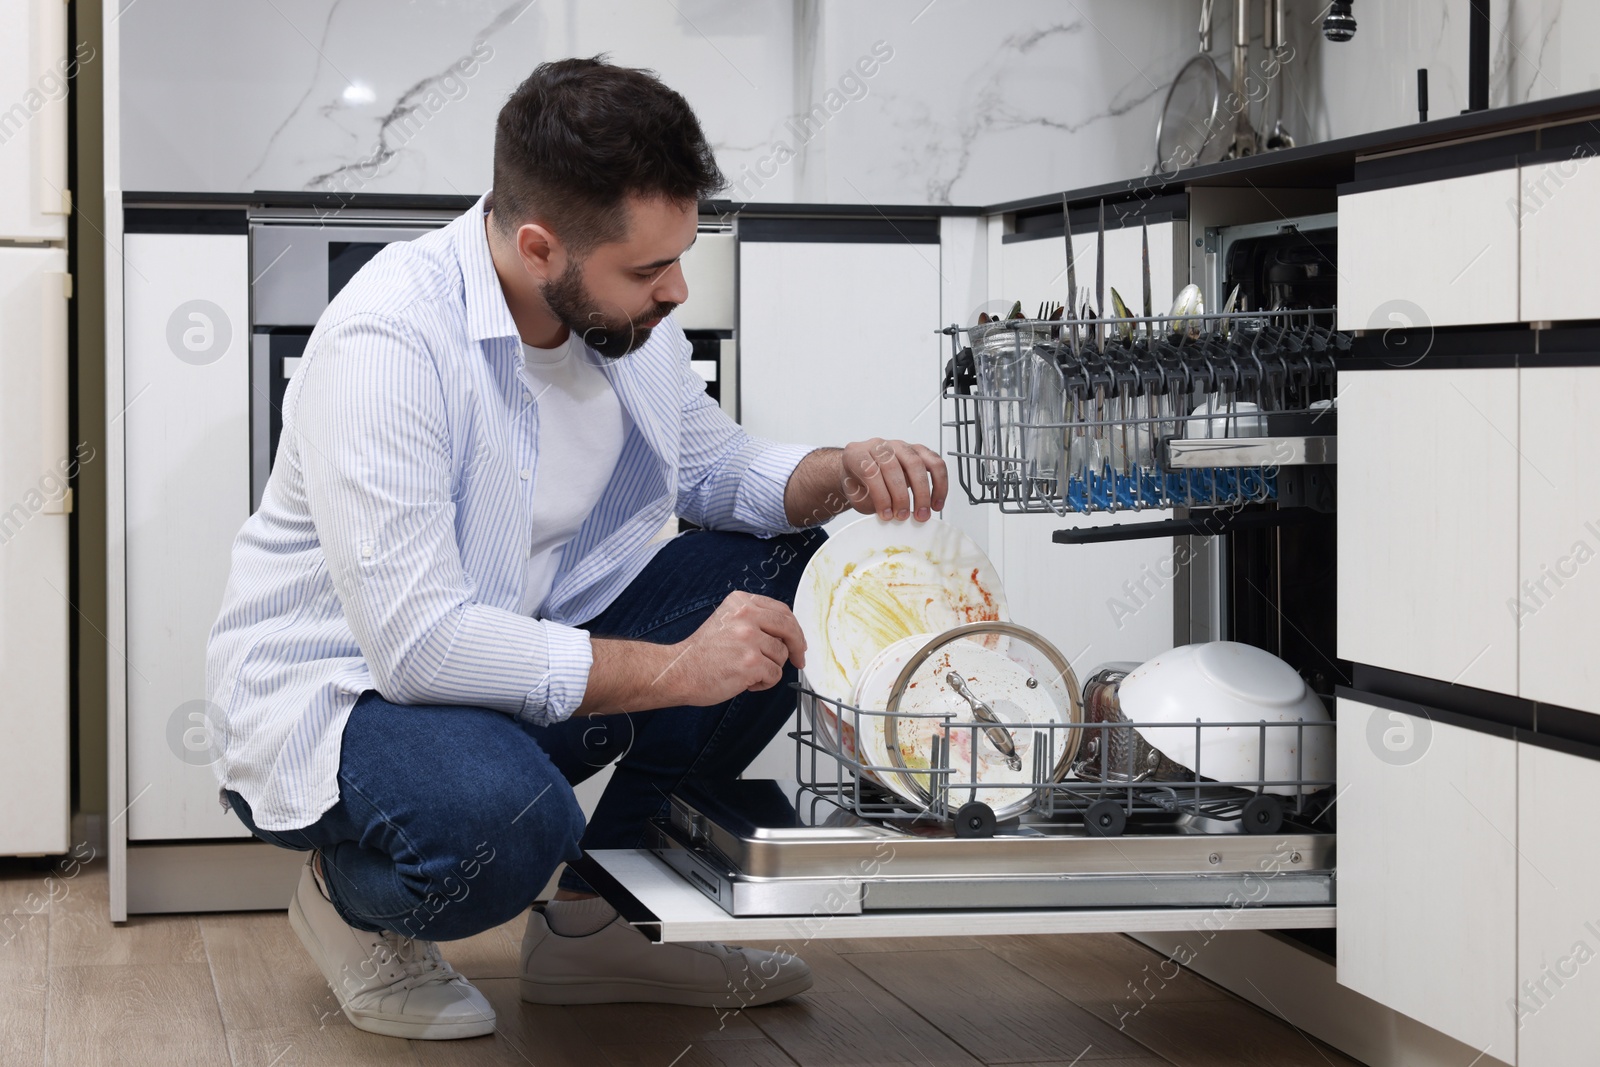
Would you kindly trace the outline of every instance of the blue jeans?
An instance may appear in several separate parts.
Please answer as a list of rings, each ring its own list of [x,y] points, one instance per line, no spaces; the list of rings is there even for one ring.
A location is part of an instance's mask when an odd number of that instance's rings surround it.
[[[736,778],[786,723],[795,705],[792,665],[777,686],[708,707],[677,707],[625,714],[575,718],[544,727],[525,725],[502,713],[472,706],[397,706],[370,690],[359,698],[343,731],[339,776],[340,800],[311,825],[294,831],[266,831],[255,826],[247,803],[236,792],[227,794],[234,812],[257,837],[284,848],[320,851],[332,904],[350,926],[436,940],[464,938],[509,921],[530,905],[559,864],[576,859],[584,849],[635,848],[645,844],[648,820],[665,812],[670,793],[686,778]],[[695,530],[669,541],[620,597],[583,628],[599,635],[671,644],[692,634],[730,592],[740,589],[791,603],[803,568],[826,534],[816,530],[764,540],[741,534]],[[586,827],[572,788],[613,761],[617,765]],[[589,889],[570,868],[560,880],[563,888]]]

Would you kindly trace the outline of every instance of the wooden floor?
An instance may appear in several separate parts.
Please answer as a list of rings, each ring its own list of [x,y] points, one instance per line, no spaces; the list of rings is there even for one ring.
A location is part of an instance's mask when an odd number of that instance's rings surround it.
[[[491,999],[499,1016],[497,1034],[454,1042],[406,1042],[359,1032],[348,1023],[280,912],[136,918],[118,928],[108,922],[105,865],[91,864],[74,875],[7,860],[0,863],[0,1064],[243,1067],[445,1065],[692,1067],[696,1065],[1107,1065],[1111,1067],[1348,1067],[1356,1062],[1120,935],[819,941],[796,947],[816,972],[814,989],[784,1002],[720,1017],[714,1010],[627,1004],[563,1008],[521,1004],[515,974],[521,921],[442,948],[446,957]]]

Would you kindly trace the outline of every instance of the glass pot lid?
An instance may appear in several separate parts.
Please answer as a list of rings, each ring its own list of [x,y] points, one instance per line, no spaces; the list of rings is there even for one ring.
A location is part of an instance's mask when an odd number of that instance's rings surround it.
[[[1019,814],[1032,804],[1038,791],[1062,779],[1075,754],[1082,732],[1063,725],[1082,722],[1078,682],[1068,662],[1052,644],[1036,632],[1011,623],[981,622],[956,627],[930,638],[904,662],[884,701],[883,756],[897,772],[886,775],[888,785],[908,800],[949,813],[974,800],[988,804],[1000,820]]]

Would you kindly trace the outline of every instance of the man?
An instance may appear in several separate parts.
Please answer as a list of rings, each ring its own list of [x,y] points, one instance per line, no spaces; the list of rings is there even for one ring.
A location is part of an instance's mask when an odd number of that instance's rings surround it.
[[[543,64],[514,92],[497,119],[493,192],[445,229],[378,254],[327,307],[284,400],[282,441],[262,504],[237,537],[229,586],[207,650],[210,697],[221,710],[223,800],[259,838],[309,853],[288,919],[358,1028],[408,1038],[459,1038],[491,1032],[495,1014],[483,996],[444,962],[433,942],[469,936],[529,912],[520,965],[524,1000],[556,1004],[638,1000],[704,1005],[765,1004],[808,988],[810,969],[795,957],[714,944],[655,945],[630,927],[569,868],[552,902],[530,908],[554,871],[586,848],[635,847],[683,778],[737,776],[789,718],[805,641],[789,608],[802,567],[824,535],[810,528],[847,509],[922,522],[944,504],[946,467],[928,448],[880,439],[830,450],[781,445],[748,436],[706,396],[670,312],[688,297],[678,260],[695,240],[698,202],[724,183],[688,104],[649,74],[590,59]],[[617,766],[586,828],[571,787],[614,760]],[[658,543],[652,537],[674,513],[704,528]]]

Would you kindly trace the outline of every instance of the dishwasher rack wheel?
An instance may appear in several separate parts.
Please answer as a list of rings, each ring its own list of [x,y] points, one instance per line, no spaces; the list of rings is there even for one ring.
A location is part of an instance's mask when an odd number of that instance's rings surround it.
[[[1084,821],[1087,832],[1091,835],[1109,837],[1121,836],[1125,830],[1127,819],[1127,813],[1118,801],[1103,797],[1089,805],[1085,812]]]
[[[1270,834],[1278,832],[1284,820],[1283,802],[1275,795],[1262,793],[1253,797],[1243,805],[1241,820],[1246,832],[1256,834]]]
[[[994,837],[998,820],[992,807],[983,801],[971,801],[959,807],[954,817],[954,828],[957,837],[968,838]]]

